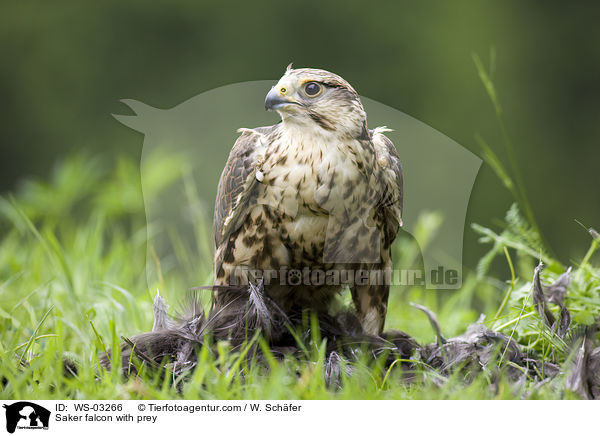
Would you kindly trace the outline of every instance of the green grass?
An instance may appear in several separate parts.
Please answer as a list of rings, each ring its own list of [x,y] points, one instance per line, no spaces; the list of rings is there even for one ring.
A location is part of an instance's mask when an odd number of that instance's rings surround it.
[[[58,166],[50,182],[27,181],[15,196],[0,198],[0,355],[0,375],[6,379],[1,398],[131,399],[136,398],[236,399],[243,398],[298,399],[392,399],[517,398],[536,382],[532,379],[518,389],[503,378],[491,384],[490,372],[483,372],[468,384],[459,371],[447,379],[424,370],[425,380],[407,386],[398,367],[388,373],[370,362],[357,362],[352,377],[342,379],[342,389],[327,389],[323,375],[323,347],[318,344],[308,351],[310,363],[289,358],[281,362],[269,356],[267,365],[246,366],[239,354],[220,343],[216,357],[207,351],[201,353],[197,367],[179,392],[169,376],[162,379],[149,374],[130,380],[123,379],[117,371],[107,372],[98,365],[98,354],[108,348],[116,349],[122,338],[152,329],[152,303],[157,287],[170,303],[182,302],[190,286],[186,275],[163,270],[154,284],[146,281],[146,246],[161,234],[152,223],[146,223],[135,164],[121,159],[114,170],[107,170],[109,163],[86,156],[75,156]],[[532,230],[514,207],[508,214],[506,230],[498,233],[475,225],[484,242],[493,244],[489,255],[483,258],[478,271],[466,272],[463,287],[457,291],[428,291],[418,287],[393,288],[386,327],[404,330],[423,344],[436,341],[426,317],[408,302],[423,304],[437,313],[444,336],[451,337],[460,334],[484,312],[487,325],[508,334],[539,355],[563,363],[569,358],[568,347],[541,323],[530,296],[532,271],[539,256],[549,265],[543,276],[548,281],[565,271],[565,267],[544,253]],[[600,313],[600,270],[590,264],[598,244],[595,240],[573,273],[567,301],[576,324],[593,324]],[[404,267],[418,264],[418,251],[411,238],[402,237],[395,246],[396,262]],[[497,280],[486,275],[492,261],[510,263],[513,276]],[[564,394],[558,382],[533,392],[534,397],[561,398]],[[199,259],[182,249],[178,257],[190,256],[186,263],[205,262],[203,283],[210,283],[209,259]],[[420,231],[434,233],[439,219],[429,214],[421,218]],[[78,362],[80,368],[76,377],[65,376],[62,363],[65,358]],[[157,182],[156,193],[173,181],[161,174],[162,182]],[[163,260],[149,256],[152,267],[160,267]],[[162,159],[156,159],[153,165],[162,166]],[[197,241],[204,246],[208,241]]]

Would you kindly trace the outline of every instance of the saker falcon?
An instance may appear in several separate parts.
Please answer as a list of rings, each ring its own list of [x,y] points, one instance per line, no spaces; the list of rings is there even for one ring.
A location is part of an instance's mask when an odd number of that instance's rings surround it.
[[[343,289],[345,284],[320,280],[323,272],[352,272],[354,278],[348,283],[359,320],[366,334],[379,334],[384,327],[389,291],[389,281],[365,279],[372,272],[391,271],[391,245],[402,223],[403,177],[398,155],[393,143],[383,134],[386,128],[368,129],[366,114],[358,94],[342,77],[324,70],[308,68],[292,69],[290,65],[281,79],[267,94],[264,108],[279,112],[282,121],[272,126],[244,129],[234,145],[218,184],[214,218],[215,260],[214,265],[216,306],[228,303],[227,288],[250,280],[248,270],[264,272],[264,291],[284,311],[308,308],[327,312],[335,295]],[[294,272],[310,271],[307,277],[292,280]]]

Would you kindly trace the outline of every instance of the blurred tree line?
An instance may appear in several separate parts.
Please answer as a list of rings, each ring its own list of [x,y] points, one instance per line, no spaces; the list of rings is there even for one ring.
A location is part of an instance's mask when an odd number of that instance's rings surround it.
[[[115,158],[124,154],[138,160],[142,145],[142,136],[113,120],[110,113],[128,113],[118,100],[129,97],[160,108],[169,108],[201,92],[234,82],[278,78],[291,60],[297,66],[321,67],[341,74],[362,94],[418,118],[474,152],[480,153],[474,134],[481,134],[501,158],[506,159],[494,112],[473,64],[472,53],[478,53],[487,64],[491,45],[498,54],[494,76],[508,130],[516,146],[516,154],[532,204],[545,236],[562,261],[580,257],[589,240],[587,234],[573,220],[600,227],[599,174],[600,144],[600,6],[593,2],[566,3],[555,1],[540,3],[511,1],[345,2],[237,2],[162,0],[154,2],[109,0],[101,2],[55,1],[3,2],[0,8],[0,91],[2,116],[0,174],[0,192],[18,189],[20,179],[31,174],[46,178],[54,163],[70,153],[82,149]],[[513,200],[486,165],[481,169],[471,198],[468,221],[494,225]],[[472,267],[485,248],[477,246],[475,234],[468,228],[465,233],[466,265]],[[230,148],[232,144],[215,145]]]

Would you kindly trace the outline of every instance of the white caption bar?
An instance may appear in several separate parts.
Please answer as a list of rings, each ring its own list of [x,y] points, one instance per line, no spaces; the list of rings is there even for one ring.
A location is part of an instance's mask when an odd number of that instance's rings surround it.
[[[217,401],[58,401],[0,401],[5,406],[0,420],[2,429],[19,436],[34,435],[75,435],[79,436],[135,434],[160,435],[183,431],[198,434],[214,431],[229,435],[316,435],[327,434],[350,435],[358,434],[370,436],[379,431],[389,434],[453,434],[453,429],[463,435],[504,435],[518,428],[518,434],[542,434],[545,430],[550,434],[583,434],[596,426],[598,403],[577,401],[499,401],[493,402],[471,401]]]

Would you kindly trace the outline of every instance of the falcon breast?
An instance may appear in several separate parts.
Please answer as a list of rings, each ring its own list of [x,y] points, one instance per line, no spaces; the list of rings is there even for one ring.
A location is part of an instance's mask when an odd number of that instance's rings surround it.
[[[215,255],[214,270],[217,307],[228,303],[228,288],[237,287],[262,279],[265,292],[283,311],[304,310],[328,311],[336,294],[348,287],[363,328],[367,333],[378,334],[382,331],[386,314],[391,266],[391,245],[402,223],[402,171],[396,149],[380,128],[372,130],[367,129],[366,114],[358,94],[349,83],[337,75],[324,70],[307,68],[295,69],[288,67],[284,75],[266,96],[265,109],[279,112],[282,121],[274,126],[243,129],[231,152],[218,185],[214,219]]]

